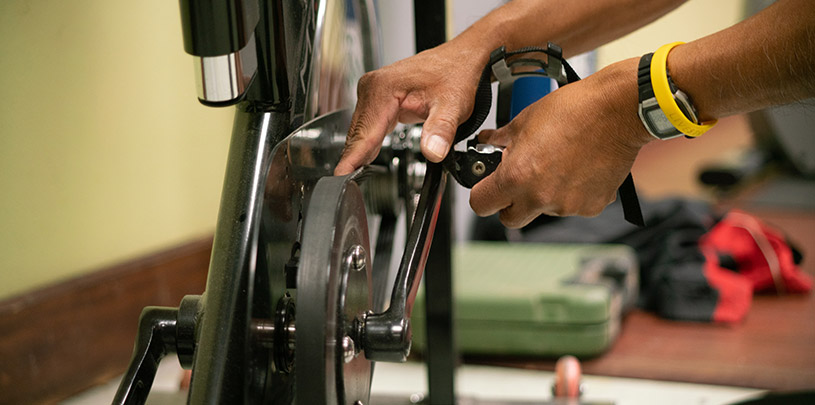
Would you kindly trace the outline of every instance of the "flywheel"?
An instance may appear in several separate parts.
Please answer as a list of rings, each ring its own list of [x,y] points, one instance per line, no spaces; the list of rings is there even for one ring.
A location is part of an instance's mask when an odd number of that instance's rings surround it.
[[[371,282],[372,266],[364,200],[359,187],[351,175],[340,177],[324,177],[317,182],[305,215],[299,266],[297,272],[297,313],[295,343],[296,404],[342,404],[365,405],[369,402],[372,365],[360,348],[356,333],[357,323],[372,307]]]

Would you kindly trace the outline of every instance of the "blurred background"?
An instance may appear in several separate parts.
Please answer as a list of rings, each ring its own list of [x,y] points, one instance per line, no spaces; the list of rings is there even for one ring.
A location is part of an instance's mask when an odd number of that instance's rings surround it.
[[[0,404],[6,403],[11,383],[28,379],[30,392],[41,390],[37,379],[54,369],[76,367],[71,384],[49,386],[41,397],[53,402],[82,388],[112,380],[126,367],[140,309],[148,304],[177,305],[181,294],[202,292],[211,239],[214,230],[232,125],[233,108],[208,108],[196,100],[192,58],[184,52],[178,3],[164,0],[117,2],[90,0],[3,0],[0,4],[0,200]],[[685,345],[690,353],[713,341],[710,351],[728,354],[745,373],[766,378],[738,384],[720,380],[738,378],[707,370],[681,350],[667,351],[663,359],[637,355],[646,345],[632,337],[622,336],[617,348],[628,360],[612,357],[597,360],[595,369],[619,376],[622,363],[639,367],[661,362],[675,367],[660,375],[642,375],[638,378],[672,379],[670,373],[699,375],[688,382],[705,382],[719,378],[722,385],[739,385],[765,389],[789,384],[813,388],[814,358],[775,349],[802,344],[797,336],[815,336],[815,323],[800,320],[815,311],[815,299],[792,299],[758,304],[742,333],[717,325],[705,329],[664,323],[648,315],[633,314],[641,335],[692,337]],[[709,167],[761,167],[768,157],[744,158],[755,145],[779,149],[779,142],[761,138],[766,127],[794,122],[786,109],[773,116],[735,116],[724,119],[701,139],[652,142],[643,149],[632,171],[641,197],[649,199],[676,196],[727,205],[732,195],[699,182],[699,173]],[[691,0],[659,21],[574,60],[582,77],[621,59],[640,56],[668,42],[693,40],[735,24],[766,1],[738,0]],[[782,226],[799,227],[794,235],[804,247],[815,247],[815,188],[812,184],[814,136],[800,143],[788,140],[782,160],[798,145],[799,159],[789,170],[810,175],[809,180],[787,182],[759,193],[786,214],[774,217]],[[412,1],[377,0],[376,7],[383,38],[383,62],[387,65],[415,53]],[[29,319],[20,314],[45,301],[37,313],[60,318],[60,325],[86,325],[97,321],[52,298],[65,291],[93,289],[79,307],[106,310],[98,319],[117,319],[97,336],[83,336],[84,330],[49,327],[52,318]],[[453,37],[504,0],[447,0],[448,37]],[[455,235],[458,242],[467,239],[474,223],[465,188],[455,189]],[[106,369],[88,380],[81,375],[81,358],[97,348],[109,358],[85,366]],[[149,282],[111,282],[109,286],[95,287],[99,280],[118,280],[118,274],[129,277],[146,269],[152,272]],[[794,365],[780,370],[747,362],[752,357]],[[752,333],[768,352],[757,356],[742,337]],[[185,270],[169,282],[160,274],[164,262]],[[771,333],[764,323],[785,319],[790,332]],[[143,288],[152,292],[128,303],[118,302],[134,295],[127,291]],[[650,341],[652,353],[663,349],[662,342]],[[24,326],[34,330],[35,337],[16,332]],[[711,364],[722,366],[723,359],[708,356]],[[552,367],[521,363],[520,368]],[[171,287],[150,290],[163,282]],[[59,347],[61,339],[75,346]],[[609,383],[608,393],[620,388]]]
[[[159,0],[131,3],[83,0],[74,2],[13,0],[0,3],[0,86],[4,100],[0,105],[0,235],[0,298],[6,298],[213,233],[231,127],[232,109],[207,109],[196,101],[192,58],[183,52],[178,3]]]
[[[149,0],[132,3],[79,0],[68,2],[40,0],[5,0],[0,3],[0,88],[4,100],[0,109],[0,300],[209,235],[213,233],[231,127],[232,109],[205,108],[196,101],[192,59],[183,50],[178,5],[173,1]],[[673,40],[690,41],[738,22],[745,11],[744,0],[691,1],[660,21],[596,50],[597,69],[624,58],[637,56]],[[411,1],[378,1],[378,8],[384,40],[383,51],[385,65],[414,53]],[[644,195],[696,192],[695,172],[685,167],[668,167],[663,174],[672,181],[651,181],[645,172],[636,178]],[[503,1],[489,0],[448,1],[451,35],[459,32]],[[457,193],[458,235],[466,234],[469,211],[466,193]],[[704,151],[720,153],[698,143],[692,147],[697,160]]]

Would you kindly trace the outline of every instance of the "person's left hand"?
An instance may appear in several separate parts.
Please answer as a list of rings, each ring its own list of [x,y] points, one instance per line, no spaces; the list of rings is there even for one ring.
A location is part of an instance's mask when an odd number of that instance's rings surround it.
[[[582,81],[570,84],[553,92],[525,109],[506,126],[497,130],[482,131],[479,135],[479,142],[505,146],[501,162],[496,171],[473,187],[469,204],[479,216],[488,216],[500,211],[500,221],[509,228],[523,227],[541,214],[560,216],[576,215],[596,216],[610,203],[614,201],[617,189],[628,174],[641,147],[653,138],[647,133],[637,115],[637,61],[632,59],[608,67]]]
[[[342,156],[334,171],[334,175],[345,175],[374,160],[387,133],[392,131],[397,122],[408,123],[424,122],[420,144],[422,152],[429,161],[438,163],[447,155],[455,136],[457,127],[471,115],[477,86],[483,67],[489,59],[490,49],[485,47],[477,31],[471,30],[448,42],[362,76],[358,85],[358,100],[352,119]]]

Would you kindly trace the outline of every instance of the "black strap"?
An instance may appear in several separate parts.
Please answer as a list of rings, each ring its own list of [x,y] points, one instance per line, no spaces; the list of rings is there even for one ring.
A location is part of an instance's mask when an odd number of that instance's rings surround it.
[[[618,189],[618,198],[620,199],[624,214],[624,218],[630,223],[643,228],[645,225],[644,219],[636,191],[632,174],[630,172]]]
[[[483,123],[486,119],[489,113],[492,99],[491,82],[491,67],[492,63],[488,63],[487,67],[483,70],[475,96],[473,111],[470,117],[458,127],[453,144],[456,144],[466,139],[476,131]],[[448,157],[453,154],[448,153]]]

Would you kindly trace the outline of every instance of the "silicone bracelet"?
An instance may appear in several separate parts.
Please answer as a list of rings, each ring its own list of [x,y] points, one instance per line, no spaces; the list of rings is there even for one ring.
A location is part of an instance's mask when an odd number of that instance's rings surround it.
[[[681,132],[686,135],[692,137],[698,137],[714,126],[718,120],[714,120],[697,124],[689,120],[682,112],[676,102],[671,91],[667,76],[667,57],[670,50],[676,46],[685,42],[675,42],[661,46],[653,55],[650,68],[650,72],[652,87],[657,101],[661,109],[671,124]]]

